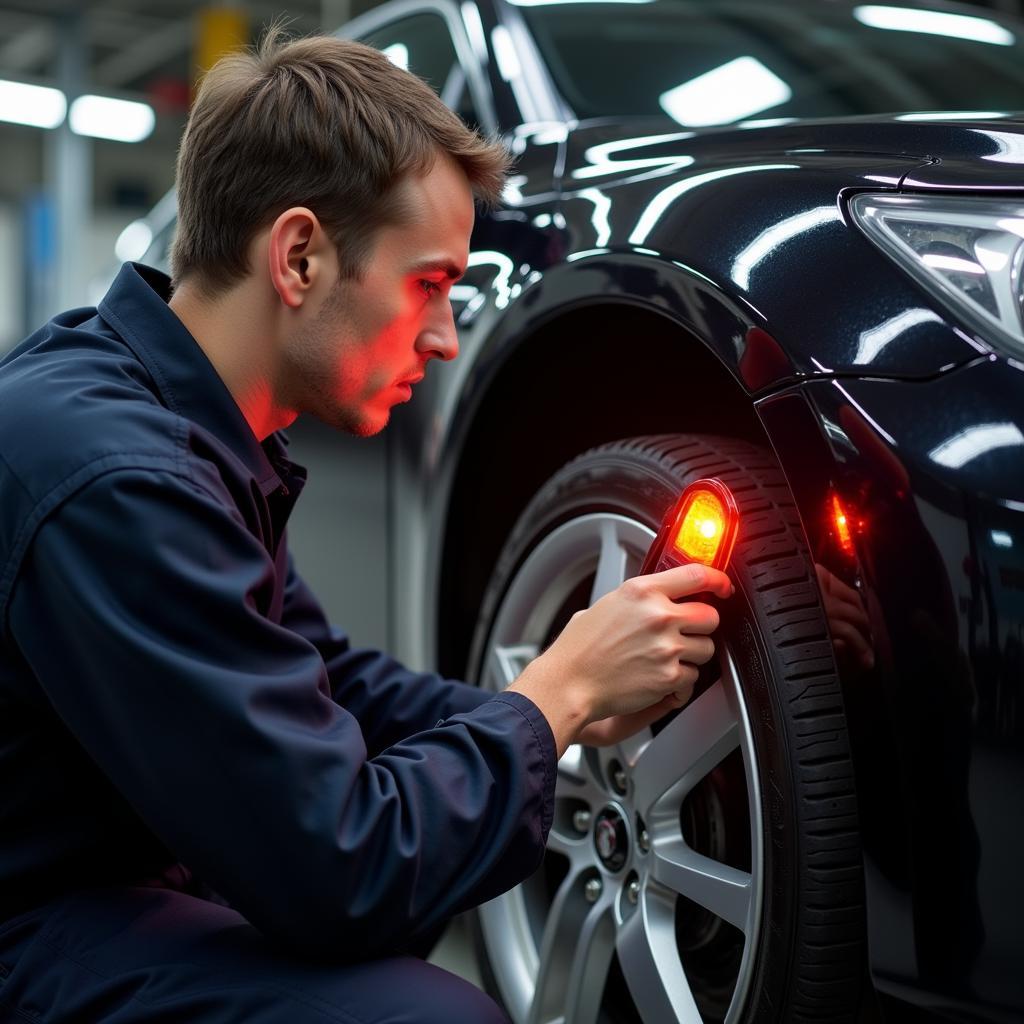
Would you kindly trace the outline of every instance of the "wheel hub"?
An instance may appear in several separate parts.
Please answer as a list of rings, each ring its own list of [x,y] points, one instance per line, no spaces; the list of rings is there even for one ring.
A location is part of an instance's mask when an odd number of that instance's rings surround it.
[[[625,816],[616,806],[607,806],[599,814],[595,822],[594,833],[594,843],[600,861],[609,871],[616,872],[622,869],[626,862],[629,848],[629,834]]]

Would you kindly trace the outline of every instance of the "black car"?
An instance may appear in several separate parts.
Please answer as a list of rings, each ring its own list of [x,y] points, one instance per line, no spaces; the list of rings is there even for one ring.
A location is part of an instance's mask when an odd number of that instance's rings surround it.
[[[395,647],[404,660],[500,689],[555,636],[571,614],[636,572],[664,513],[689,481],[713,475],[733,490],[741,519],[715,665],[684,710],[617,749],[571,749],[562,760],[548,858],[533,879],[478,911],[479,945],[488,982],[517,1023],[895,1020],[1022,1021],[1024,1011],[1024,505],[1024,119],[1024,25],[974,8],[720,0],[396,0],[345,27],[425,77],[465,119],[507,139],[518,160],[502,206],[476,222],[468,274],[452,292],[462,351],[456,363],[435,369],[389,431],[387,528]],[[144,260],[161,263],[167,236]]]

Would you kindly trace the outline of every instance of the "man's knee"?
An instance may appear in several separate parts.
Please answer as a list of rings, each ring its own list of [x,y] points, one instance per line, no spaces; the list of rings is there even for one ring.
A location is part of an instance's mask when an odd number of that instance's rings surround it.
[[[492,999],[467,981],[443,969],[418,959],[402,957],[389,960],[370,962],[345,970],[345,977],[336,979],[334,997],[342,1008],[361,1024],[501,1024],[509,1024],[509,1019]]]
[[[436,969],[446,977],[446,981],[437,983],[438,1003],[424,1019],[423,1024],[454,1024],[458,1022],[477,1024],[509,1024],[509,1019],[494,1000],[470,983],[441,969]]]

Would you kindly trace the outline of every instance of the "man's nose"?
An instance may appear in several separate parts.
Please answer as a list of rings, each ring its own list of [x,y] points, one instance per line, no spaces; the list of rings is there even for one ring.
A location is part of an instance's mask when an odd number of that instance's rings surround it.
[[[430,358],[437,358],[447,361],[454,359],[457,355],[459,350],[458,340],[452,308],[449,302],[444,302],[436,317],[424,327],[417,338],[416,350]]]

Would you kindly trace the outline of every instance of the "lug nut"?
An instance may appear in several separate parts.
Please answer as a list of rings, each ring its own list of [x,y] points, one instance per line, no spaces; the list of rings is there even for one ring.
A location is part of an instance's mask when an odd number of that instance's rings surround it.
[[[649,852],[650,848],[650,839],[648,831],[642,828],[639,833],[638,842],[639,847],[642,852],[645,853]]]
[[[595,903],[601,895],[602,889],[602,884],[599,878],[591,878],[585,883],[584,892],[585,899],[589,903]]]
[[[625,771],[617,761],[613,761],[609,766],[609,775],[614,789],[621,795],[626,794],[628,783],[628,779]]]
[[[638,901],[640,890],[640,884],[638,879],[634,878],[626,885],[626,894],[627,898],[631,904],[636,905]]]
[[[584,833],[588,832],[590,825],[592,816],[589,810],[581,809],[574,812],[572,818],[572,824],[575,830],[580,833]]]

